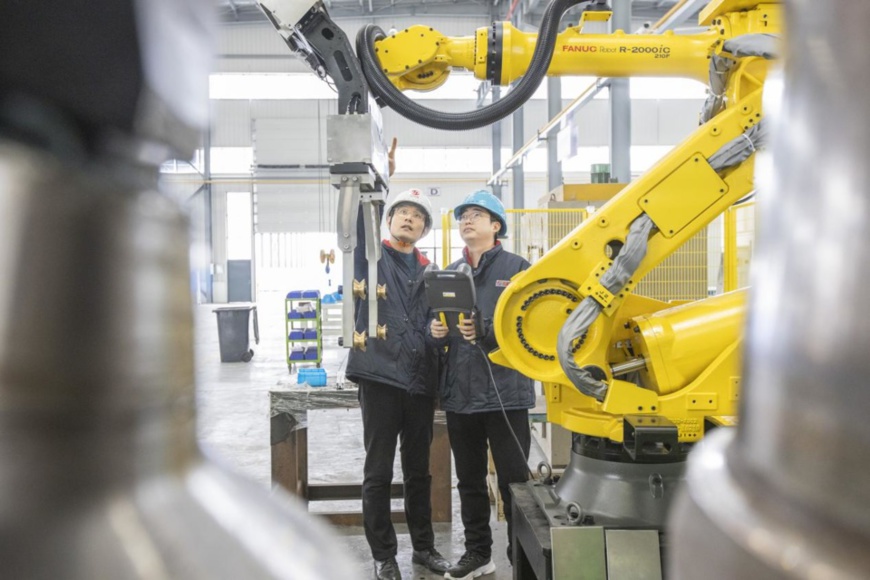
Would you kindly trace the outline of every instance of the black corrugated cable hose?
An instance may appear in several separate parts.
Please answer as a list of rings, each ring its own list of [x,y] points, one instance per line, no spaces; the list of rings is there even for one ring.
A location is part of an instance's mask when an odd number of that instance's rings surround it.
[[[421,125],[444,130],[469,130],[487,126],[508,116],[525,103],[533,94],[546,74],[553,54],[561,18],[569,9],[588,0],[554,0],[545,10],[536,46],[527,72],[508,96],[482,108],[467,112],[453,113],[426,108],[402,94],[390,81],[381,69],[375,53],[374,43],[386,36],[381,28],[373,24],[365,25],[357,34],[357,51],[363,71],[372,93],[381,106],[388,106],[404,117]]]

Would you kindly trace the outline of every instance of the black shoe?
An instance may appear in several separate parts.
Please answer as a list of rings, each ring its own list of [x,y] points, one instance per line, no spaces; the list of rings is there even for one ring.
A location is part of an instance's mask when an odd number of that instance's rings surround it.
[[[450,563],[434,548],[430,548],[425,550],[413,551],[412,562],[423,565],[433,572],[440,574],[444,574],[450,567]]]
[[[456,580],[470,580],[486,574],[490,574],[495,572],[496,568],[490,557],[484,556],[475,552],[466,552],[460,559],[456,566],[451,567],[445,575],[445,579]]]
[[[402,577],[395,556],[382,561],[376,560],[374,562],[375,577],[379,580],[401,580]]]

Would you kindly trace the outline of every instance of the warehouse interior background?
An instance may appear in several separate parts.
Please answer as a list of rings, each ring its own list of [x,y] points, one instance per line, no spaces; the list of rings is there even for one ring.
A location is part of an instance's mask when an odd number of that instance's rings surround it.
[[[281,579],[440,578],[443,561],[413,553],[401,497],[408,491],[397,456],[389,489],[398,535],[398,561],[374,561],[361,514],[365,449],[358,390],[347,378],[348,353],[396,336],[370,315],[366,336],[353,325],[354,294],[374,312],[385,287],[361,289],[337,239],[385,163],[374,160],[393,139],[397,144],[390,194],[417,187],[434,208],[434,227],[418,247],[442,268],[457,258],[463,245],[452,209],[471,192],[490,189],[507,207],[505,248],[527,259],[531,267],[495,284],[494,332],[499,349],[478,353],[457,337],[447,356],[466,351],[533,378],[537,405],[517,424],[531,429],[530,478],[500,492],[492,465],[486,475],[493,532],[492,561],[480,563],[488,580],[870,579],[870,356],[870,317],[863,315],[870,278],[870,126],[865,119],[870,99],[870,2],[860,0],[312,0],[196,0],[89,0],[85,2],[0,2],[0,529],[0,579]],[[446,410],[435,410],[430,455],[431,501],[435,548],[452,564],[467,551],[453,450],[462,451]],[[432,83],[457,63],[497,80],[526,74],[511,86],[494,87],[456,69],[437,91],[405,94],[430,110],[413,124],[390,109],[365,111],[364,91],[386,98],[395,82]],[[333,82],[319,80],[289,47],[302,52],[318,72],[338,54],[366,71],[353,96],[341,90],[349,69],[333,66]],[[482,128],[449,132],[421,126],[448,124],[433,110],[468,113]],[[536,94],[499,121],[479,110],[495,103],[517,105],[540,80]],[[539,58],[558,37],[547,71],[577,75],[546,78]],[[397,34],[352,40],[372,24]],[[375,211],[367,216],[368,248],[377,248]],[[466,233],[492,224],[466,214]],[[395,339],[387,344],[417,355],[419,346]],[[381,310],[393,327],[412,321]],[[513,505],[512,536],[503,515]]]
[[[870,89],[870,60],[853,48],[870,24],[870,3],[844,0],[821,9],[799,0],[608,0],[612,19],[586,22],[583,34],[706,35],[692,56],[695,79],[657,77],[647,62],[633,78],[548,77],[514,114],[483,128],[452,132],[422,127],[388,108],[381,109],[384,141],[397,143],[389,195],[418,187],[434,207],[434,227],[416,246],[442,268],[458,258],[464,245],[452,211],[471,191],[491,190],[507,207],[506,248],[528,260],[537,277],[516,275],[500,305],[506,330],[492,359],[536,375],[529,482],[516,485],[513,553],[492,464],[488,470],[495,579],[642,580],[713,578],[865,578],[870,574],[870,482],[868,321],[860,316],[870,263],[865,162],[870,133],[861,121]],[[0,87],[0,241],[0,393],[0,576],[95,578],[368,578],[373,559],[361,521],[360,489],[365,456],[357,386],[348,381],[342,272],[348,258],[338,243],[339,192],[332,184],[327,125],[339,114],[336,87],[316,76],[287,46],[256,0],[148,0],[93,0],[93,26],[126,38],[128,65],[149,63],[137,53],[144,38],[174,39],[152,51],[167,70],[102,75],[141,95],[124,120],[66,150],[76,132],[41,109],[40,89],[64,107],[67,92],[98,119],[115,95],[87,95],[12,57],[0,69],[37,94],[29,110]],[[549,0],[317,0],[351,40],[369,23],[391,32],[422,24],[451,37],[470,36],[500,20],[533,34],[541,25]],[[217,18],[206,100],[186,105],[207,112],[207,126],[169,126],[188,86],[172,89],[172,47],[194,49],[197,7]],[[452,563],[465,552],[459,497],[443,411],[438,410],[431,460],[435,546]],[[423,106],[447,112],[474,111],[511,95],[518,85],[498,87],[455,69],[445,85],[431,92],[404,92]],[[57,30],[45,29],[40,47],[28,47],[28,9],[8,3],[0,14],[13,14],[9,45],[55,65]],[[398,566],[405,580],[441,578],[414,561],[407,527],[400,522]],[[394,459],[393,516],[403,522],[401,459]],[[102,61],[93,54],[72,59],[96,80]],[[193,156],[156,162],[196,141]],[[586,306],[596,309],[587,327],[573,326]],[[158,22],[174,24],[150,37],[142,32]],[[571,9],[560,27],[579,22]],[[69,24],[78,7],[62,6]]]

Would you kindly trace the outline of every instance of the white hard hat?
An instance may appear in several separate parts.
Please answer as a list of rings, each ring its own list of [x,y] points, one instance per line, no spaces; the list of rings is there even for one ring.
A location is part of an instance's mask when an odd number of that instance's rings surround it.
[[[426,227],[429,228],[432,226],[432,206],[430,200],[420,189],[412,188],[399,193],[391,198],[387,215],[391,215],[393,210],[400,204],[407,203],[413,204],[420,208],[424,213],[426,217]]]

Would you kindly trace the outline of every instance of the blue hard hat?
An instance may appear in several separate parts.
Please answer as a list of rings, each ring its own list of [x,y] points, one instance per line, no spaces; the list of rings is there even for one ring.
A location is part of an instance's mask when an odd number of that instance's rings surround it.
[[[461,215],[468,207],[473,206],[479,207],[490,213],[501,225],[497,237],[502,238],[506,236],[507,232],[506,212],[500,199],[488,191],[484,190],[480,190],[468,195],[459,206],[454,209],[454,219],[459,220]]]

